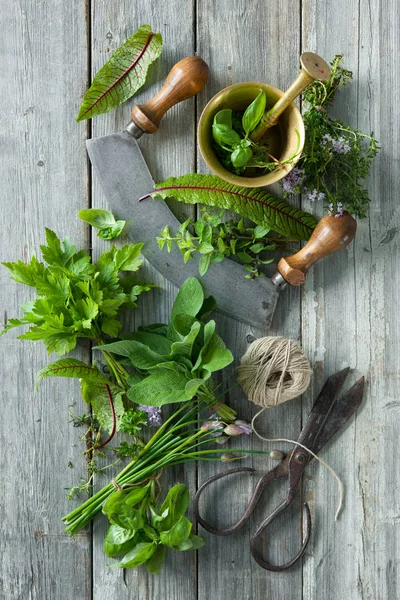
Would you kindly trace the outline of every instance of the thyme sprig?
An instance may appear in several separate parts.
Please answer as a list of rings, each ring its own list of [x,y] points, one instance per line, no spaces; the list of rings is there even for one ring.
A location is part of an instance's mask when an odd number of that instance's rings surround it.
[[[341,65],[343,55],[336,55],[331,64],[331,77],[327,82],[315,81],[305,90],[303,97],[307,104],[307,109],[303,115],[306,131],[303,154],[298,164],[281,183],[285,197],[302,192],[310,201],[321,200],[329,213],[340,216],[345,210],[361,218],[367,216],[369,201],[368,191],[363,187],[362,181],[368,176],[372,161],[380,148],[372,132],[368,135],[338,119],[332,118],[328,115],[327,109],[333,102],[339,89],[351,81],[352,73]]]

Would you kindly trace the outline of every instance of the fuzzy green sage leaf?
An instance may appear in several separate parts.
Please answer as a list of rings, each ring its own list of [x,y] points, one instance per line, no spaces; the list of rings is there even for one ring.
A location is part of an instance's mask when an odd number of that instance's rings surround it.
[[[244,188],[232,185],[213,175],[193,174],[188,174],[177,178],[172,177],[156,185],[156,189],[148,195],[153,198],[158,197],[164,199],[172,197],[181,202],[189,204],[201,204],[231,210],[261,226],[267,227],[286,237],[299,240],[308,240],[317,223],[315,217],[309,213],[300,210],[290,205],[283,200],[260,188]]]
[[[160,33],[153,33],[149,25],[143,25],[120,47],[115,51],[108,61],[95,76],[91,86],[85,95],[77,118],[78,122],[109,111],[132,97],[145,82],[146,77],[149,66],[160,56],[162,49],[162,38]]]

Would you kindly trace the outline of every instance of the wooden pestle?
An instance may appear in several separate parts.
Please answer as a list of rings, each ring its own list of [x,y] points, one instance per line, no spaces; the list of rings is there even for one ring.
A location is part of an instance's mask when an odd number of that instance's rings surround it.
[[[277,266],[278,272],[272,277],[272,281],[280,287],[284,287],[285,283],[296,286],[304,284],[306,274],[312,265],[324,257],[346,247],[353,239],[355,235],[357,227],[356,221],[349,213],[344,212],[342,216],[337,217],[329,215],[322,218],[317,225],[305,246],[298,252],[295,255],[281,258]]]
[[[305,52],[300,56],[301,70],[296,79],[280,99],[275,104],[272,108],[265,112],[259,124],[249,137],[254,142],[258,142],[267,130],[276,124],[281,114],[298,95],[314,80],[327,81],[331,74],[329,65],[317,54],[309,52]]]
[[[200,57],[192,56],[183,59],[174,65],[167,77],[162,87],[156,95],[145,104],[135,106],[132,110],[131,115],[132,120],[126,129],[137,138],[142,133],[154,133],[158,130],[161,120],[164,115],[172,106],[197,94],[203,88],[207,81],[209,72],[208,65]],[[134,127],[139,128],[139,133]]]

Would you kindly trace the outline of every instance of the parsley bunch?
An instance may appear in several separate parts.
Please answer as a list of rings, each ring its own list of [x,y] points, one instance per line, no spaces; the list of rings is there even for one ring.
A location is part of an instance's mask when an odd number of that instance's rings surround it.
[[[361,218],[367,215],[369,201],[368,192],[360,182],[368,176],[372,161],[379,149],[378,142],[374,139],[373,134],[367,135],[337,119],[328,116],[327,109],[334,99],[339,88],[345,86],[351,81],[352,73],[341,66],[343,55],[336,55],[332,62],[331,77],[327,82],[315,81],[302,94],[309,106],[303,116],[306,132],[303,154],[298,164],[281,182],[285,197],[297,193],[303,193],[311,201],[320,200],[331,215],[340,216],[345,210]]]

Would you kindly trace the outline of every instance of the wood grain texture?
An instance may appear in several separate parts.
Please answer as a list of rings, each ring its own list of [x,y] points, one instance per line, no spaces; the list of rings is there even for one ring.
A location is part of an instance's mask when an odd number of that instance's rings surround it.
[[[39,244],[45,243],[44,226],[50,227],[63,237],[69,234],[79,246],[87,245],[87,238],[75,214],[85,203],[87,179],[84,145],[85,126],[75,124],[75,113],[87,83],[85,3],[52,2],[51,15],[45,3],[24,1],[2,5],[2,67],[1,71],[2,109],[0,117],[1,142],[0,151],[3,227],[0,239],[0,253],[2,261],[29,260],[33,254],[39,255]],[[69,380],[47,381],[35,392],[35,373],[51,361],[40,343],[18,341],[15,330],[1,338],[0,369],[2,376],[2,413],[0,431],[1,490],[0,494],[1,538],[0,599],[5,600],[64,600],[68,591],[69,598],[89,598],[91,583],[91,557],[89,536],[84,531],[73,542],[64,534],[61,517],[70,507],[63,488],[70,486],[85,466],[77,440],[78,432],[69,425],[69,405],[78,413],[83,412],[78,386]],[[19,306],[33,297],[29,289],[9,279],[5,268],[0,267],[1,321],[20,316]],[[75,355],[85,357],[85,348]],[[75,469],[67,468],[69,460]]]
[[[307,282],[303,302],[303,320],[304,346],[315,359],[316,375],[309,399],[318,392],[324,377],[347,365],[354,369],[353,380],[362,373],[367,377],[367,387],[362,407],[340,436],[323,453],[323,458],[337,470],[345,485],[345,506],[339,521],[335,524],[333,515],[338,496],[336,485],[331,476],[318,465],[313,465],[305,495],[310,498],[316,527],[307,559],[304,563],[304,597],[308,599],[345,597],[359,600],[399,598],[399,527],[398,472],[393,463],[399,431],[395,388],[399,372],[399,327],[393,298],[399,287],[398,269],[393,268],[393,261],[399,250],[398,236],[399,213],[394,184],[394,173],[398,164],[399,142],[398,128],[393,126],[399,116],[394,112],[400,87],[390,65],[399,48],[398,38],[393,36],[399,25],[398,3],[364,2],[343,4],[339,12],[335,2],[319,3],[306,1],[304,5],[303,22],[303,49],[316,50],[329,60],[337,53],[344,53],[345,65],[354,72],[354,82],[341,92],[335,107],[335,115],[367,132],[374,131],[382,147],[368,182],[371,200],[370,218],[359,223],[354,245],[317,266]]]
[[[399,470],[397,466],[399,354],[400,327],[398,322],[399,258],[398,158],[399,154],[398,72],[400,13],[396,0],[261,2],[254,0],[192,0],[155,2],[90,0],[91,14],[87,16],[85,0],[72,3],[23,1],[2,6],[3,50],[0,165],[1,205],[5,223],[0,241],[0,257],[2,261],[29,260],[43,242],[45,225],[70,238],[80,247],[92,245],[95,257],[108,245],[91,235],[75,214],[85,206],[109,207],[95,179],[89,187],[84,139],[123,130],[134,104],[145,103],[158,91],[174,63],[196,53],[210,65],[210,81],[200,96],[173,107],[163,119],[158,133],[142,137],[139,143],[155,181],[193,171],[208,172],[197,153],[195,136],[196,120],[208,100],[219,90],[238,81],[261,80],[285,90],[296,76],[300,51],[314,51],[330,61],[336,53],[345,53],[345,66],[354,72],[354,83],[341,91],[332,114],[367,132],[373,130],[382,147],[368,182],[372,202],[369,219],[360,221],[354,244],[312,268],[302,289],[283,290],[270,333],[300,340],[315,370],[312,385],[302,400],[291,401],[259,417],[258,428],[263,435],[296,437],[327,376],[348,365],[354,370],[346,388],[362,374],[368,379],[361,410],[321,455],[338,473],[345,484],[345,502],[339,521],[333,522],[338,495],[335,479],[314,461],[307,470],[303,494],[312,509],[313,533],[303,562],[285,574],[264,572],[250,557],[249,540],[259,521],[279,502],[286,490],[283,481],[271,486],[256,514],[239,533],[229,538],[218,538],[201,531],[208,543],[196,556],[190,553],[171,554],[160,577],[149,577],[144,570],[110,570],[102,546],[107,521],[99,516],[93,524],[93,547],[90,532],[83,532],[72,541],[64,535],[60,517],[71,509],[63,491],[86,474],[77,432],[68,421],[68,407],[78,414],[83,411],[77,382],[59,379],[42,381],[39,392],[34,392],[34,374],[51,360],[39,344],[18,341],[13,331],[0,339],[0,371],[3,375],[3,406],[0,430],[0,483],[1,537],[0,600],[181,600],[205,600],[229,596],[238,600],[394,600],[400,596],[399,549]],[[163,56],[151,66],[146,84],[134,99],[91,123],[74,123],[88,80],[88,63],[94,75],[115,49],[145,22],[164,35]],[[255,482],[245,477],[217,487],[201,502],[202,515],[223,527],[239,516]],[[145,298],[127,321],[126,327],[167,319],[176,290],[145,264],[144,275],[160,286]],[[298,547],[301,524],[299,502],[288,516],[269,529],[264,554],[275,561],[288,559]],[[238,361],[252,339],[265,333],[218,316],[218,329]],[[29,298],[29,290],[10,280],[5,269],[0,268],[1,320],[19,315],[19,306]],[[182,466],[162,475],[164,489],[180,480],[193,489],[223,466],[205,462],[196,469]],[[248,420],[257,412],[237,388],[229,391],[229,402]],[[253,437],[230,442],[230,447],[273,449],[284,444],[267,444]],[[274,462],[260,456],[243,460],[243,465],[256,467],[258,476]],[[235,379],[234,366],[224,373],[221,389],[230,387]],[[174,210],[179,217],[193,216],[193,208],[175,204]],[[303,201],[301,207],[321,217],[320,208]],[[75,356],[87,360],[91,356],[83,345]]]

